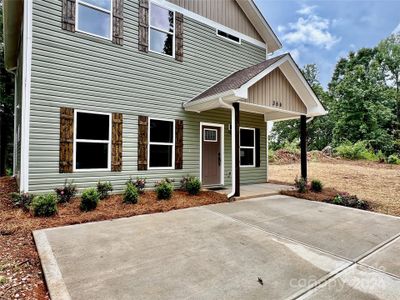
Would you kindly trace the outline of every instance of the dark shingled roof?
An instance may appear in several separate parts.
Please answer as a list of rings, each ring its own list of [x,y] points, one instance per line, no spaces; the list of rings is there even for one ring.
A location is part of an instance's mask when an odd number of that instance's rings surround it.
[[[238,71],[230,75],[221,81],[212,86],[208,89],[202,93],[191,100],[190,102],[207,97],[221,93],[231,90],[239,88],[253,78],[276,62],[288,54],[287,53],[280,55],[244,69]]]

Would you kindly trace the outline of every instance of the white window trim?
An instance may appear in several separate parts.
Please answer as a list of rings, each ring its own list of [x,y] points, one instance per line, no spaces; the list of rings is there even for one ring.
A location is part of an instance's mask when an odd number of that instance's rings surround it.
[[[147,158],[148,156],[147,163],[147,169],[150,170],[168,170],[175,169],[175,119],[151,118],[149,117],[148,122],[148,141]],[[150,146],[153,145],[165,145],[172,146],[172,152],[171,167],[150,167]],[[151,120],[160,121],[172,122],[173,130],[173,141],[172,143],[160,142],[151,142],[150,135],[151,124]]]
[[[176,23],[175,16],[176,12],[166,6],[154,1],[150,1],[149,4],[149,13],[148,20],[149,24],[148,29],[148,45],[149,43],[148,50],[149,52],[158,54],[171,58],[175,59],[175,43]],[[170,32],[152,25],[151,24],[151,8],[152,4],[164,9],[168,10],[173,12],[173,33]],[[152,27],[155,30],[168,34],[169,34],[173,36],[172,44],[172,55],[170,55],[152,50],[151,49],[151,31]]]
[[[74,111],[73,146],[73,172],[82,172],[105,171],[111,171],[111,154],[112,148],[111,150],[112,136],[112,114],[110,113],[94,112],[96,111],[79,110],[75,109]],[[84,113],[102,115],[107,115],[109,118],[109,136],[108,140],[99,140],[77,139],[77,113]],[[76,168],[76,148],[77,142],[97,143],[101,143],[108,144],[107,168],[103,168],[79,169]]]
[[[239,143],[239,147],[241,151],[242,147],[244,149],[253,149],[253,164],[251,165],[242,165],[241,159],[240,162],[240,167],[243,168],[248,168],[255,167],[255,161],[256,147],[256,143],[255,128],[244,127],[240,127],[239,132],[240,133],[241,133],[242,128],[244,130],[249,130],[253,131],[253,137],[254,141],[253,145],[255,146],[241,146]],[[240,144],[240,135],[239,133],[239,142]]]
[[[111,41],[112,41],[113,33],[113,2],[114,1],[110,0],[110,10],[105,9],[101,7],[88,3],[84,0],[76,0],[75,15],[75,31],[78,32],[90,35],[96,37]],[[82,5],[93,9],[99,11],[110,14],[110,36],[108,37],[103,36],[92,33],[82,30],[79,29],[79,5]]]
[[[216,129],[207,128],[203,128],[203,137],[204,137],[203,141],[206,142],[218,142],[218,130]],[[216,140],[212,140],[206,139],[206,133],[205,135],[206,129],[207,131],[211,131],[215,132]]]
[[[218,28],[216,28],[216,34],[218,37],[233,43],[239,45],[241,45],[241,41],[242,39],[240,37],[226,31]],[[237,42],[233,40],[219,34],[218,31],[221,31],[233,36],[234,36],[240,40]]]

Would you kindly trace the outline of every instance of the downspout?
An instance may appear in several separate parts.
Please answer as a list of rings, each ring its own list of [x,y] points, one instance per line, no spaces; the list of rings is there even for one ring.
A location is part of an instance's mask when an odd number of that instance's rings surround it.
[[[314,118],[315,117],[311,117],[305,122],[307,123],[311,122]]]
[[[234,125],[235,123],[235,111],[233,106],[228,104],[223,101],[221,97],[218,99],[221,106],[231,110],[231,149],[232,153],[231,162],[231,166],[232,186],[231,193],[228,194],[227,197],[230,198],[234,196],[236,192],[235,188],[236,184],[236,175],[235,171],[236,165],[235,166],[236,161],[235,152],[235,148],[234,146],[236,142],[235,137],[236,132],[235,131],[236,129]]]

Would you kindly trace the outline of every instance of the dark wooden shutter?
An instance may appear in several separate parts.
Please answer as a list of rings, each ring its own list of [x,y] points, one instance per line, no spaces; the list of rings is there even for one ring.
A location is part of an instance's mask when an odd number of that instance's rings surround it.
[[[72,173],[73,169],[73,139],[74,117],[74,109],[62,107],[60,110],[60,132],[59,155],[59,173]]]
[[[146,116],[139,116],[138,121],[138,170],[147,170],[147,163],[148,143],[148,117]]]
[[[182,62],[183,60],[183,15],[180,13],[176,12],[175,15],[175,59],[178,61]]]
[[[149,5],[148,0],[139,0],[139,26],[138,43],[138,47],[139,51],[146,52],[148,52],[148,42],[149,36],[148,38],[149,17]]]
[[[260,167],[261,162],[260,145],[260,130],[261,129],[257,128],[255,130],[256,137],[255,135],[255,139],[256,145],[255,143],[256,149],[255,166],[258,167]]]
[[[113,113],[112,116],[112,167],[111,167],[113,172],[118,172],[122,171],[122,149],[123,127],[123,117],[122,113]]]
[[[67,30],[73,32],[75,32],[75,10],[76,0],[62,0],[62,29]]]
[[[183,121],[181,120],[176,120],[175,123],[175,169],[182,169],[183,167]]]
[[[123,45],[123,25],[124,21],[123,16],[123,4],[124,0],[113,0],[113,43],[120,45]]]

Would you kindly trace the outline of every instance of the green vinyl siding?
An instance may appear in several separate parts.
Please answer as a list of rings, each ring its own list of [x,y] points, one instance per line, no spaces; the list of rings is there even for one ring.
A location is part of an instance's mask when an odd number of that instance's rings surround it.
[[[171,58],[154,53],[143,53],[138,51],[137,39],[138,25],[138,1],[124,1],[124,46],[119,46],[105,40],[80,33],[73,33],[61,30],[61,0],[33,0],[33,28],[30,137],[29,172],[29,190],[33,192],[49,191],[62,184],[66,178],[73,179],[80,189],[94,185],[99,180],[111,180],[116,191],[120,191],[129,177],[143,176],[147,178],[151,187],[154,181],[167,176],[179,180],[183,175],[191,174],[199,177],[199,130],[200,122],[225,123],[225,184],[230,184],[230,144],[231,138],[228,128],[230,121],[230,110],[215,110],[199,114],[185,112],[182,108],[182,103],[190,99],[228,75],[239,69],[255,64],[265,59],[265,50],[243,41],[240,46],[216,37],[215,29],[188,18],[184,17],[184,60],[182,64]],[[59,107],[71,107],[75,109],[103,112],[123,112],[123,172],[77,172],[69,174],[59,174]],[[137,131],[139,115],[168,119],[182,119],[184,123],[184,150],[182,170],[161,170],[137,171]],[[266,157],[265,148],[265,124],[262,116],[242,113],[241,126],[261,128],[262,158]],[[242,182],[263,182],[266,177],[266,162],[263,158],[261,168],[242,168]]]

